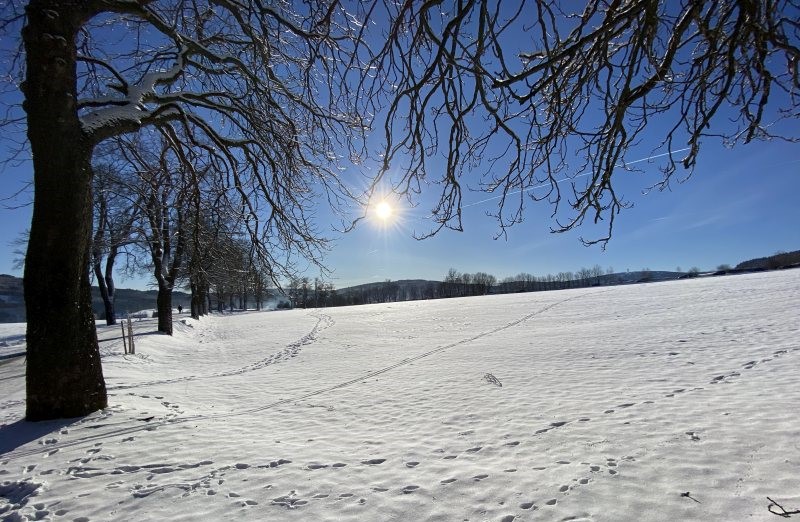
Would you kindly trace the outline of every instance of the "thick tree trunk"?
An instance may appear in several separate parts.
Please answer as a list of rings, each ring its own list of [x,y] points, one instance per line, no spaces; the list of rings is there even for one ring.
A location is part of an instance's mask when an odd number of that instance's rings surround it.
[[[103,303],[106,323],[108,325],[113,325],[117,324],[115,318],[114,297],[113,293],[114,291],[113,280],[110,286],[107,283],[99,263],[93,261],[93,269]]]
[[[191,317],[195,319],[199,319],[201,314],[201,310],[202,296],[200,293],[200,285],[193,281],[190,282],[191,294],[191,307],[190,305],[191,313]]]
[[[172,288],[170,285],[159,282],[157,298],[158,331],[169,335],[173,335],[172,312]]]
[[[27,26],[22,30],[26,53],[25,110],[27,114],[27,130],[33,158],[35,195],[24,277],[24,286],[27,316],[26,419],[38,420],[81,416],[105,407],[107,400],[91,304],[89,265],[92,211],[90,156],[92,148],[82,132],[76,109],[76,61],[75,36],[82,22],[81,13],[84,3],[31,0],[27,8]]]
[[[104,300],[104,304],[106,315],[107,326],[116,324],[115,315],[115,284],[113,280],[113,270],[116,254],[116,247],[112,247],[112,252],[107,256],[104,279],[106,290],[107,300]]]

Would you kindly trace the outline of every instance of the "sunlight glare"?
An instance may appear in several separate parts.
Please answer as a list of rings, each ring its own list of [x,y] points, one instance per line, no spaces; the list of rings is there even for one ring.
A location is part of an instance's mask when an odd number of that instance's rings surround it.
[[[385,201],[382,201],[376,205],[375,209],[375,213],[377,217],[381,220],[385,222],[389,220],[393,214],[393,210],[390,204]]]

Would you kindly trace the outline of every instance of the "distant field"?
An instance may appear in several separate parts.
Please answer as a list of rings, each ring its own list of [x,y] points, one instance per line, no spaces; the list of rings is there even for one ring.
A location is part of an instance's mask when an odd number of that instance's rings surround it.
[[[700,521],[775,520],[767,496],[789,509],[800,509],[797,406],[800,402],[797,371],[800,354],[800,270],[611,287],[351,307],[242,314],[178,322],[174,338],[152,334],[152,320],[137,323],[137,356],[123,356],[121,342],[110,329],[101,347],[111,406],[86,418],[34,425],[19,422],[24,412],[23,362],[20,358],[0,366],[0,459],[3,468],[0,512],[19,520],[49,517],[55,520],[213,520],[329,521],[695,520]]]

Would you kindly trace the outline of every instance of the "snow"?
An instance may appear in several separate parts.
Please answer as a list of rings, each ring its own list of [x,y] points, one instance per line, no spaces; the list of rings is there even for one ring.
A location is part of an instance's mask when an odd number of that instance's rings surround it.
[[[26,323],[0,323],[0,360],[11,355],[25,351],[25,347]]]
[[[800,270],[637,285],[327,309],[253,313],[178,321],[174,338],[152,334],[153,320],[135,323],[137,355],[122,355],[122,340],[101,332],[103,360],[111,407],[83,418],[41,423],[24,423],[23,359],[0,361],[0,511],[9,520],[400,520],[468,521],[555,520],[773,520],[767,496],[789,509],[800,509],[800,425],[796,413],[800,398],[798,384]]]

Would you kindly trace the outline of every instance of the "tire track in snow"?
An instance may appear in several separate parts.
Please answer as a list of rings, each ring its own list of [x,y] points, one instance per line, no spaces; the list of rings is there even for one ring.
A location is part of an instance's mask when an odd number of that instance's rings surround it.
[[[316,317],[317,321],[311,331],[296,341],[288,344],[283,350],[272,354],[265,358],[243,367],[231,370],[204,375],[192,375],[170,379],[149,381],[111,386],[106,389],[110,391],[124,390],[146,386],[179,383],[203,379],[227,377],[251,372],[292,358],[299,354],[303,346],[313,343],[321,332],[335,324],[335,322],[329,315],[320,313],[316,315],[312,313],[311,317]]]
[[[440,346],[417,355],[403,359],[395,363],[334,385],[312,391],[295,397],[283,399],[259,406],[232,412],[207,415],[196,415],[162,420],[141,425],[122,427],[58,444],[53,444],[44,449],[37,448],[20,452],[10,452],[0,457],[5,462],[21,458],[45,453],[54,449],[60,449],[143,431],[153,431],[159,427],[208,420],[224,419],[256,413],[293,403],[347,387],[367,379],[377,376],[456,347],[490,336],[518,325],[565,303],[592,295],[596,295],[610,290],[606,289],[601,291],[582,293],[547,305],[518,319],[472,336]],[[323,314],[312,331],[295,343],[300,343],[307,338],[313,340],[321,329],[317,329],[325,317],[329,322],[325,328],[333,325],[333,319]],[[163,384],[184,381],[179,379],[167,381],[157,381],[158,384]],[[194,376],[183,380],[191,380],[200,376]],[[100,428],[104,425],[95,425],[92,429]],[[142,383],[135,386],[142,386],[151,383]]]

